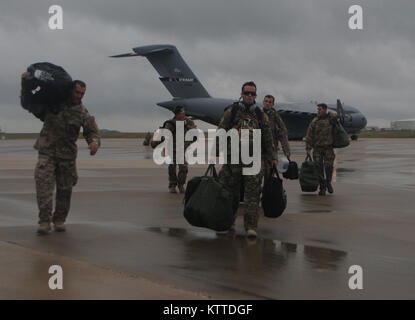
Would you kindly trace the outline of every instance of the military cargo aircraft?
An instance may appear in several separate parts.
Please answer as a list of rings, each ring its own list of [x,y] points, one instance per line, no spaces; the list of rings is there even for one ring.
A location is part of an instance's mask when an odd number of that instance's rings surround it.
[[[236,101],[231,99],[221,99],[211,97],[181,56],[176,47],[172,45],[150,45],[132,48],[133,52],[111,56],[117,58],[140,56],[146,57],[159,74],[162,83],[173,97],[173,100],[156,103],[160,106],[172,111],[176,106],[180,105],[184,106],[187,114],[195,119],[199,119],[214,125],[218,125],[226,107]],[[282,118],[287,128],[289,139],[301,139],[306,135],[306,131],[311,121],[316,115],[316,102],[310,102],[308,103],[278,103],[275,107]],[[336,104],[327,104],[330,110],[337,112],[346,131],[350,134],[352,139],[357,139],[357,133],[366,126],[367,121],[364,115],[357,109],[350,106],[343,105],[338,98]]]

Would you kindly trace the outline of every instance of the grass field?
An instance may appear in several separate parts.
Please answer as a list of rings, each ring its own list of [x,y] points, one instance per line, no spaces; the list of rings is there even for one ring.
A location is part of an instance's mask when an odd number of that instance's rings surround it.
[[[415,131],[411,130],[402,130],[400,131],[371,131],[363,132],[359,134],[358,135],[359,138],[415,138]]]

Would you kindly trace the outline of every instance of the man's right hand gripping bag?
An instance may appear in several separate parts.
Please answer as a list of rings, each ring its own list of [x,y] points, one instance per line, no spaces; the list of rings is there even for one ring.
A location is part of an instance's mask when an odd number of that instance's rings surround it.
[[[222,184],[218,180],[218,178],[215,167],[212,163],[206,171],[204,176],[192,178],[187,185],[185,197],[184,217],[192,226],[208,228],[217,231],[225,231],[230,229],[234,221],[232,209],[232,196],[229,191],[224,188]]]
[[[310,155],[307,155],[307,156],[305,160],[302,164],[300,171],[299,178],[300,185],[303,192],[313,192],[317,190],[319,185],[319,180],[318,175],[315,168],[315,164],[312,160]]]

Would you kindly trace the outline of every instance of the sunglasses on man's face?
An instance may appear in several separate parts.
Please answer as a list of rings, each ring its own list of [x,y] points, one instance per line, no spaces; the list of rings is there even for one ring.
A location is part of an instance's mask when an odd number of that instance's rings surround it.
[[[243,91],[243,94],[247,96],[256,96],[256,92],[248,91]]]

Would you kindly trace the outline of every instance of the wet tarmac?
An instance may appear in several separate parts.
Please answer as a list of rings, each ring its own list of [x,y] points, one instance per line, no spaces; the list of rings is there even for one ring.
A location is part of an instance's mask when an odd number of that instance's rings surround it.
[[[89,157],[84,142],[80,142],[78,168],[80,179],[74,190],[71,210],[67,223],[67,232],[40,236],[36,234],[37,212],[33,176],[36,154],[30,140],[0,141],[0,298],[69,299],[269,299],[415,299],[415,139],[362,139],[345,149],[338,150],[334,183],[335,193],[324,198],[312,193],[301,193],[298,181],[283,180],[288,196],[288,207],[279,219],[260,218],[257,240],[247,240],[244,233],[242,216],[238,217],[235,233],[219,234],[209,230],[190,226],[183,217],[183,196],[167,193],[167,169],[156,166],[152,161],[152,150],[133,139],[103,141],[103,147],[95,158]],[[49,290],[49,265],[62,265],[64,277],[64,290]],[[349,267],[359,265],[363,271],[363,290],[349,288]],[[300,165],[305,156],[303,142],[291,142],[294,158]],[[189,177],[203,174],[205,166],[189,167]]]

